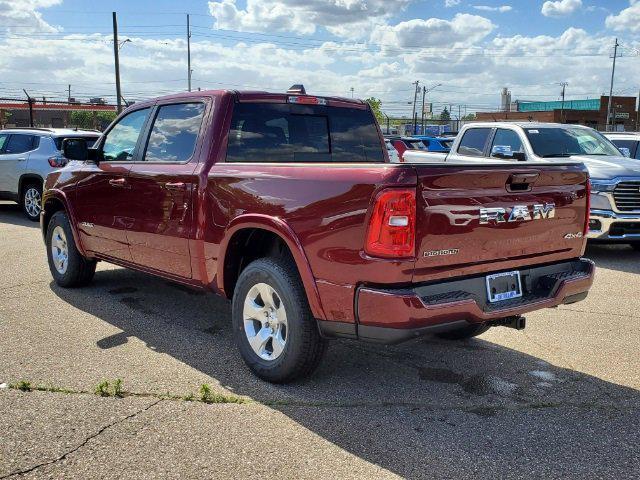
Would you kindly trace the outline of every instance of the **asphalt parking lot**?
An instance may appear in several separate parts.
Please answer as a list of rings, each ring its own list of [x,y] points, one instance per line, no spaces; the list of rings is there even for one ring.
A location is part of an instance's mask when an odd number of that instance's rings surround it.
[[[25,220],[16,205],[0,204],[0,240],[2,244],[0,294],[0,478],[181,478],[254,478],[267,476],[288,478],[640,478],[640,292],[640,254],[625,246],[590,247],[586,254],[598,264],[597,280],[586,302],[530,314],[526,331],[495,328],[477,339],[456,343],[427,338],[389,347],[343,341],[332,343],[316,376],[302,383],[277,387],[256,379],[243,365],[230,336],[230,305],[224,300],[125,269],[101,264],[90,288],[63,291],[52,283],[38,226]],[[93,391],[102,380],[123,380],[123,398],[97,396]],[[198,402],[201,384],[209,385],[218,404]],[[12,386],[21,380],[40,390],[22,392]]]

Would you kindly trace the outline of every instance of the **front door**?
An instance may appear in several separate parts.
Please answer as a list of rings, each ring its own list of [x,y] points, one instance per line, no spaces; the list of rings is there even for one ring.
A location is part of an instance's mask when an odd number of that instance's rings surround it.
[[[192,278],[189,242],[193,221],[193,199],[198,177],[194,174],[198,161],[200,132],[206,104],[202,102],[157,105],[149,131],[148,140],[139,161],[132,165],[128,179],[130,186],[130,210],[133,222],[127,232],[128,239],[134,263],[182,278]]]
[[[129,171],[139,153],[139,145],[151,108],[146,108],[131,112],[119,120],[106,134],[98,146],[98,163],[86,162],[83,173],[77,185],[75,203],[76,220],[82,244],[86,250],[104,255],[110,258],[127,261],[132,259],[127,240],[126,231],[133,223],[131,207],[129,203],[131,186],[128,182]]]

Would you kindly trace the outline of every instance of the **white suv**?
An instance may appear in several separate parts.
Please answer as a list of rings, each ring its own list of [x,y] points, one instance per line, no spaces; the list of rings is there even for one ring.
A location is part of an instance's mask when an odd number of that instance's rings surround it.
[[[14,201],[21,205],[26,216],[33,221],[37,221],[40,215],[43,184],[46,177],[53,170],[65,165],[67,161],[63,156],[61,151],[63,140],[69,138],[86,138],[90,145],[99,138],[100,132],[89,130],[42,128],[17,128],[0,130],[0,200],[9,200]]]

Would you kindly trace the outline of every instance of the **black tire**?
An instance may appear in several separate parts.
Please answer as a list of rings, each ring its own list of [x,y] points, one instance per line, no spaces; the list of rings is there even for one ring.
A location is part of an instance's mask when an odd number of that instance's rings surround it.
[[[20,205],[22,208],[24,214],[30,221],[39,221],[42,204],[41,206],[43,187],[41,183],[31,180],[23,185],[20,194]]]
[[[326,341],[321,338],[316,322],[310,310],[305,292],[295,265],[289,260],[270,258],[262,258],[252,262],[240,274],[234,292],[232,303],[232,322],[236,344],[245,363],[259,377],[272,383],[284,383],[308,376],[317,368],[326,349]],[[264,359],[256,353],[249,343],[248,335],[245,331],[244,310],[245,301],[254,287],[261,283],[266,284],[275,291],[274,304],[282,304],[286,313],[286,340],[279,356],[273,359]],[[257,320],[252,323],[259,325],[256,329],[264,327],[265,323]]]
[[[640,242],[633,242],[635,243],[630,243],[630,245],[634,250],[639,251],[640,251]]]
[[[437,337],[448,340],[462,340],[474,337],[482,334],[489,330],[490,326],[483,324],[478,324],[476,325],[470,325],[457,329],[445,332],[435,334]]]
[[[96,261],[83,257],[77,249],[70,224],[67,216],[64,211],[58,211],[50,219],[47,229],[46,240],[47,254],[49,266],[52,276],[57,285],[67,288],[78,287],[84,286],[91,282],[96,270]],[[62,272],[58,270],[54,261],[54,256],[52,247],[54,231],[59,226],[64,233],[65,241],[67,252],[66,269]]]

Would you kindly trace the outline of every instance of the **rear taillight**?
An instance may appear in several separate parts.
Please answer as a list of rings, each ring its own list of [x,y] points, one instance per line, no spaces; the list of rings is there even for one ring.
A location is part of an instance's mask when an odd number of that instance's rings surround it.
[[[62,167],[67,164],[67,159],[63,157],[60,157],[54,156],[49,158],[48,159],[48,163],[49,163],[51,167],[58,168]]]
[[[585,223],[583,231],[583,236],[587,235],[589,230],[590,216],[590,205],[591,189],[591,185],[589,177],[586,183],[586,208]]]
[[[365,246],[365,252],[371,256],[391,258],[413,257],[415,253],[416,194],[414,189],[390,189],[383,191],[377,195],[368,227]]]

